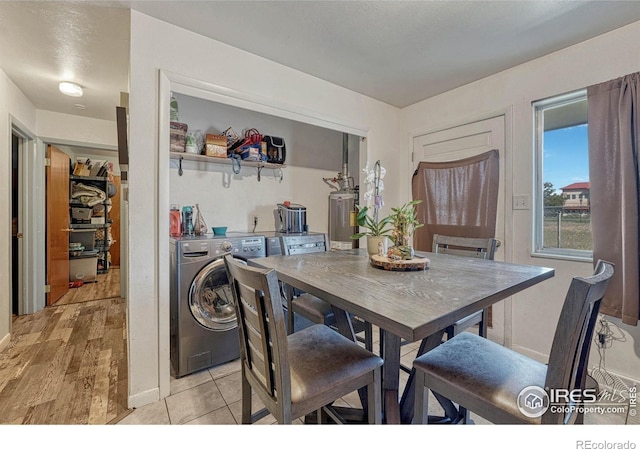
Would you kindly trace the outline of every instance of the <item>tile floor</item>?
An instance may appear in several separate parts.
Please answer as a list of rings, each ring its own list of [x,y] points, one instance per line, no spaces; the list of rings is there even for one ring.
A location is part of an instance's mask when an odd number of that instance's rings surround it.
[[[241,381],[240,362],[238,360],[207,369],[178,379],[171,377],[170,394],[167,398],[134,410],[117,424],[127,425],[154,424],[160,425],[209,424],[235,425],[241,423]],[[585,416],[585,424],[625,424],[627,415],[589,415]],[[401,361],[405,366],[410,366],[417,353],[419,342],[402,346]],[[336,405],[346,407],[359,407],[359,400],[356,392],[342,398]],[[430,413],[441,414],[439,403],[430,401]],[[275,420],[272,415],[267,415],[256,424],[274,424]],[[472,414],[472,420],[477,424],[492,424],[482,418]],[[409,375],[401,371],[400,386],[403,389]],[[261,402],[254,395],[253,408],[255,412],[261,408]],[[374,348],[378,347],[378,333],[374,329]],[[302,420],[298,419],[293,424],[303,424]]]
[[[239,359],[225,364],[217,366],[177,379],[172,375],[170,383],[170,396],[164,399],[137,409],[122,419],[118,424],[162,424],[166,425],[183,424],[239,424],[241,420],[241,375]],[[403,346],[401,362],[409,367],[417,353],[419,342]],[[356,391],[338,401],[335,405],[345,407],[359,407],[359,399]],[[267,415],[256,424],[274,424],[275,420],[272,415]],[[263,406],[254,394],[252,407],[257,411]],[[402,389],[409,376],[402,371],[400,380]],[[379,346],[377,329],[374,333],[374,348]],[[297,419],[294,424],[303,424],[303,420]]]

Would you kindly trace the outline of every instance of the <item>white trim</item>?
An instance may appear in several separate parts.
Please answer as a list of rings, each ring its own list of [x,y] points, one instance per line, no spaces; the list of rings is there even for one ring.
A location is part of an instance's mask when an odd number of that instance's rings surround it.
[[[39,136],[40,139],[47,144],[65,146],[79,147],[81,149],[91,150],[91,149],[112,151],[116,152],[115,158],[117,158],[118,147],[113,145],[88,143],[85,141],[80,141],[65,139],[56,138],[52,138],[44,136]]]
[[[162,398],[159,395],[159,388],[154,388],[134,395],[130,395],[128,398],[128,408],[137,408],[157,401]]]
[[[531,103],[533,122],[532,126],[533,132],[533,178],[534,184],[532,190],[533,205],[532,212],[531,257],[536,257],[585,262],[592,262],[593,251],[564,248],[544,248],[544,196],[543,192],[544,182],[543,175],[544,169],[543,165],[544,153],[541,137],[544,133],[544,123],[543,116],[545,111],[551,106],[560,107],[581,101],[587,101],[587,89],[578,90],[536,101]]]
[[[0,351],[3,351],[9,344],[11,340],[11,333],[8,333],[0,339]]]
[[[159,392],[161,398],[170,395],[170,285],[169,225],[168,219],[158,219],[154,220],[157,225],[157,257],[154,258],[156,262],[158,302],[158,338],[159,355],[158,360]],[[157,179],[158,204],[157,213],[165,210],[167,215],[170,208],[170,194],[169,190],[170,166],[169,152],[170,144],[170,137],[169,122],[166,118],[170,116],[170,94],[172,86],[169,78],[161,70],[159,74],[158,97],[158,157],[156,161],[157,171]]]
[[[211,83],[190,78],[174,73],[160,70],[171,83],[171,91],[178,93],[255,111],[279,117],[293,120],[366,138],[369,129],[365,126],[346,123],[344,120],[333,117],[296,105],[288,104],[272,98],[266,97]]]
[[[19,212],[19,219],[21,230],[23,234],[22,245],[22,257],[21,264],[22,288],[20,293],[19,310],[14,312],[22,314],[29,314],[34,313],[44,308],[45,299],[44,286],[46,281],[44,251],[45,245],[44,167],[43,163],[44,155],[38,145],[36,137],[24,124],[13,115],[9,113],[11,135],[16,134],[21,140],[21,145],[19,150],[20,166],[20,190],[21,202]]]

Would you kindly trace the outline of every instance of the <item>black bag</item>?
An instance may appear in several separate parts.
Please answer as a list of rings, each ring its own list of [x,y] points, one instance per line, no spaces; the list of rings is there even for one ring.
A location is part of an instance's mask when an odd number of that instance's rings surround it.
[[[262,141],[266,143],[266,150],[267,162],[272,163],[280,164],[284,164],[286,159],[286,148],[285,143],[283,138],[271,136],[264,136]]]

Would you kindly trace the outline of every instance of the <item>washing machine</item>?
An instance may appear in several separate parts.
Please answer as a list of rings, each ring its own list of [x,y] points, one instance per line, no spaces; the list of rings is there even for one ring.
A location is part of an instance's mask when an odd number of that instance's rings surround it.
[[[228,233],[224,236],[179,237],[170,239],[171,278],[170,283],[170,352],[174,375],[178,378],[200,370],[236,359],[240,357],[237,324],[232,293],[229,286],[223,257],[229,253],[243,260],[266,256],[265,236],[252,234]]]

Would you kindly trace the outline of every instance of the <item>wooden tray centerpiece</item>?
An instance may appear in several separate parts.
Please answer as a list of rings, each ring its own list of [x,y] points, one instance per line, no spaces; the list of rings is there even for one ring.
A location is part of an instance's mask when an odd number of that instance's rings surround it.
[[[422,271],[427,269],[431,260],[424,257],[414,257],[407,260],[391,258],[385,255],[370,255],[370,262],[372,266],[390,271]]]

